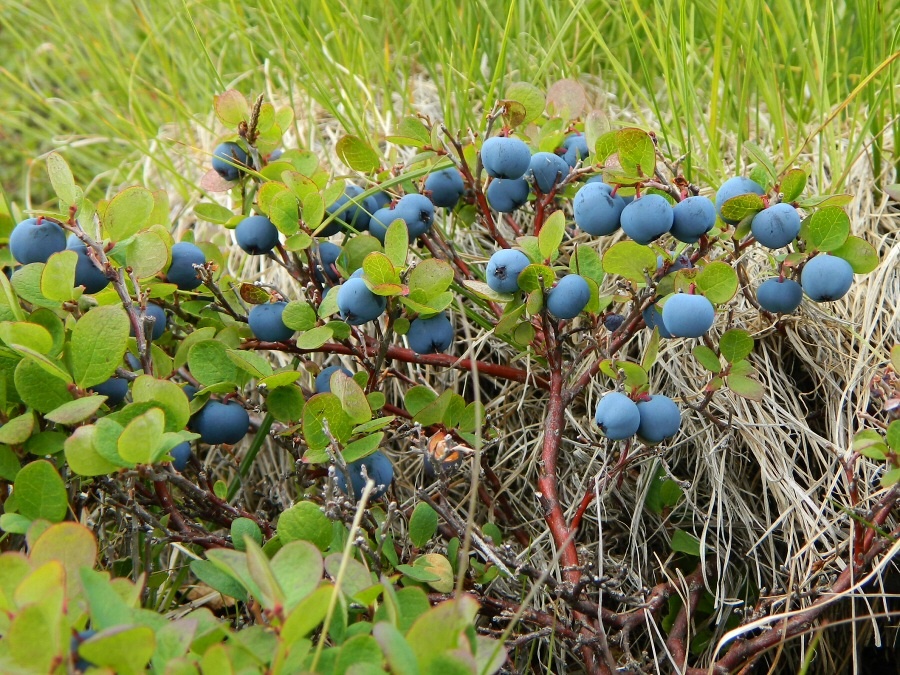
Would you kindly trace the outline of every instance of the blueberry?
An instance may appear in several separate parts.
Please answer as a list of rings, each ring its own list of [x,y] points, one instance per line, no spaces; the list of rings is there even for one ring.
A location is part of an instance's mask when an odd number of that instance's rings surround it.
[[[670,232],[676,239],[685,243],[694,243],[714,227],[716,220],[716,208],[710,199],[704,196],[693,196],[685,199],[675,205],[673,209],[673,222]]]
[[[171,252],[171,262],[166,273],[167,280],[177,286],[179,290],[188,291],[193,290],[201,285],[201,281],[193,265],[204,265],[206,261],[205,255],[201,249],[191,242],[179,242],[173,245]]]
[[[754,193],[761,196],[765,194],[764,188],[754,181],[748,178],[738,176],[727,180],[719,189],[716,195],[715,204],[716,210],[720,217],[722,213],[722,207],[728,200],[741,195]],[[735,224],[737,221],[722,218],[726,223]]]
[[[574,168],[579,160],[585,159],[590,153],[586,139],[585,134],[578,133],[567,136],[562,145],[566,151],[563,157],[568,166]]]
[[[665,273],[670,274],[678,271],[682,269],[689,269],[693,267],[693,265],[689,257],[685,254],[682,254],[672,259]],[[657,257],[657,271],[661,270],[666,262],[661,255]],[[668,257],[672,258],[673,253]]]
[[[361,498],[367,480],[363,476],[363,466],[368,478],[374,481],[376,487],[371,494],[371,499],[377,499],[384,495],[393,480],[393,467],[389,459],[380,450],[360,460],[347,464],[345,472],[349,475],[355,499]],[[340,468],[336,468],[336,485],[341,492],[347,493],[346,479],[344,473]]]
[[[597,184],[604,185],[607,191],[612,192],[613,187],[604,182],[602,174],[597,174],[588,178],[585,182],[587,184]]]
[[[590,299],[590,287],[584,278],[575,274],[569,274],[561,279],[549,292],[547,298],[547,309],[555,317],[559,319],[572,319],[582,312]]]
[[[579,189],[573,200],[573,208],[575,224],[581,229],[595,236],[610,235],[619,229],[621,215],[626,204],[618,195],[612,196],[609,186],[601,182],[589,182]]]
[[[434,215],[434,204],[426,196],[412,192],[402,197],[396,205],[394,210],[395,216],[403,219],[407,226],[410,240],[415,239],[429,231],[432,226]]]
[[[284,148],[277,148],[268,155],[267,162],[274,162],[281,158],[284,152]]]
[[[595,422],[607,438],[616,441],[629,438],[637,432],[640,422],[640,415],[636,404],[627,395],[617,392],[609,392],[602,397],[598,403],[595,414]]]
[[[771,249],[777,249],[786,246],[794,240],[799,233],[801,226],[801,219],[796,209],[788,203],[779,203],[757,213],[753,218],[751,225],[751,232],[754,237],[761,245]]]
[[[88,254],[86,244],[73,234],[69,236],[67,243],[67,249],[75,252],[78,256],[75,271],[75,286],[84,286],[84,292],[88,294],[94,294],[104,289],[110,282],[106,275],[94,263]]]
[[[445,352],[451,346],[454,336],[454,328],[446,314],[443,312],[431,318],[417,318],[412,321],[406,336],[410,347],[416,354],[429,354]]]
[[[802,300],[803,290],[800,284],[790,279],[780,279],[776,277],[764,281],[757,289],[757,300],[764,309],[776,313],[792,313],[798,308]]]
[[[374,294],[366,285],[362,278],[351,278],[339,287],[337,301],[341,317],[351,325],[360,325],[376,319],[385,311],[387,303],[386,297]]]
[[[11,254],[20,264],[25,265],[36,262],[45,263],[51,255],[66,249],[66,235],[64,231],[57,223],[41,218],[29,218],[17,224],[9,236],[9,246]]]
[[[532,155],[526,175],[533,179],[538,189],[544,194],[548,193],[568,176],[569,166],[564,159],[555,154],[547,152],[539,152]]]
[[[245,218],[238,224],[235,230],[235,239],[240,248],[250,255],[264,255],[270,253],[278,242],[278,231],[274,224],[265,216],[258,215]]]
[[[330,216],[336,214],[335,218],[322,230],[317,235],[321,237],[327,237],[338,233],[342,230],[350,230],[363,231],[368,229],[371,215],[378,209],[376,201],[371,197],[364,199],[359,198],[366,190],[354,184],[347,184],[343,193],[337,200],[326,208],[326,214]]]
[[[386,206],[375,211],[372,215],[369,222],[369,232],[379,240],[383,245],[385,240],[387,229],[395,220],[402,219],[395,209]]]
[[[200,435],[200,440],[210,445],[225,444],[236,444],[248,433],[250,424],[249,415],[242,405],[236,401],[225,403],[210,400],[192,418],[192,426],[194,431]]]
[[[657,304],[654,303],[646,308],[641,314],[647,327],[651,331],[655,328],[658,328],[660,337],[665,338],[675,337],[666,327],[663,321],[662,313]]]
[[[336,261],[340,255],[342,248],[330,242],[323,242],[313,249],[313,259],[315,267],[315,276],[320,284],[325,284],[326,276],[332,282],[336,282],[340,279],[340,275],[335,265]],[[320,264],[323,268],[323,270],[318,269]]]
[[[466,189],[461,175],[455,167],[451,167],[430,174],[425,180],[424,189],[430,192],[430,198],[434,206],[453,209],[457,204]]]
[[[182,472],[185,470],[192,453],[190,442],[182,442],[170,450],[169,453],[172,457],[172,465],[177,471]]]
[[[640,417],[640,422],[637,432],[638,437],[644,442],[648,444],[658,443],[677,434],[681,424],[681,413],[676,403],[666,396],[660,395],[652,395],[648,401],[638,401],[637,406]]]
[[[157,304],[148,303],[145,311],[138,310],[141,317],[146,316],[154,317],[154,321],[151,334],[151,340],[159,339],[165,333],[167,320],[166,314],[164,309]],[[134,330],[132,326],[131,332],[131,336],[134,337]],[[140,367],[139,363],[138,368]]]
[[[114,376],[102,383],[91,387],[92,390],[98,394],[107,396],[106,404],[111,407],[118,405],[124,400],[129,390],[129,383],[125,379]]]
[[[525,268],[530,264],[530,260],[523,252],[513,249],[503,249],[494,253],[489,260],[486,271],[486,282],[491,289],[499,293],[516,293],[519,289],[517,278]]]
[[[669,202],[659,194],[646,194],[626,205],[622,211],[620,219],[623,231],[635,242],[645,245],[650,243],[670,231],[674,220],[673,209]]]
[[[605,328],[611,332],[618,330],[623,324],[626,318],[620,314],[608,314],[603,320]]]
[[[83,673],[95,665],[91,662],[79,656],[78,652],[80,644],[94,636],[98,631],[89,629],[80,632],[73,636],[70,641],[70,651],[75,659],[74,670],[77,673]]]
[[[522,141],[515,138],[495,136],[486,140],[481,148],[481,157],[483,165],[488,175],[494,178],[509,179],[520,179],[528,169],[531,159],[531,153],[527,145]]]
[[[248,155],[237,143],[231,142],[226,142],[221,144],[214,150],[212,160],[212,167],[224,180],[231,181],[237,180],[243,169],[233,165],[234,163],[248,167]]]
[[[185,384],[183,388],[182,388],[184,393],[188,399],[188,402],[192,400],[199,390],[196,386],[189,384]]]
[[[374,193],[371,197],[375,210],[389,206],[393,201],[393,197],[386,191],[381,190]]]
[[[852,284],[854,272],[850,264],[844,259],[829,255],[818,255],[806,263],[801,274],[801,283],[803,290],[809,298],[816,302],[826,302],[838,300],[846,294]]]
[[[282,316],[287,303],[281,301],[272,303],[253,306],[248,315],[248,323],[255,337],[259,340],[265,342],[284,342],[293,336],[294,330],[284,325]]]
[[[331,386],[330,381],[333,374],[338,371],[341,371],[349,377],[352,377],[352,373],[347,369],[341,366],[335,365],[323,369],[316,377],[314,385],[315,393],[329,393],[331,390]]]
[[[662,316],[663,322],[670,333],[677,337],[699,337],[705,334],[713,325],[715,318],[715,310],[711,302],[705,296],[680,293],[669,297],[663,307]]]
[[[501,213],[510,213],[527,203],[530,188],[526,179],[493,179],[488,186],[486,193],[487,200],[490,206]]]

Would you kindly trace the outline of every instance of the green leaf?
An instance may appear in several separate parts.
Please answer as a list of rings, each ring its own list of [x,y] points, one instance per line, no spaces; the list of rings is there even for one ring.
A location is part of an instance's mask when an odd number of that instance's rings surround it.
[[[801,195],[807,184],[808,176],[804,170],[800,169],[792,169],[783,176],[781,181],[780,190],[783,196],[783,201],[789,203],[793,202]]]
[[[126,461],[137,464],[150,463],[154,456],[157,448],[162,440],[165,424],[165,414],[161,408],[152,408],[130,421],[125,427],[117,442],[118,455]]]
[[[286,306],[282,315],[282,321],[286,327],[296,331],[307,331],[315,327],[317,320],[315,311],[307,302],[291,301]]]
[[[316,629],[325,619],[334,594],[337,590],[330,584],[324,584],[308,596],[292,611],[283,624],[281,631],[281,639],[288,645],[292,645]]]
[[[236,550],[245,552],[246,548],[245,537],[248,537],[258,545],[262,545],[262,533],[257,523],[249,518],[244,517],[240,517],[233,520],[231,524],[230,531],[233,544]]]
[[[345,441],[351,434],[353,425],[350,419],[343,409],[340,400],[336,395],[329,393],[325,393],[312,396],[304,407],[302,423],[303,435],[308,447],[312,450],[321,450],[329,444],[329,439],[324,430],[324,422],[328,425],[331,435],[340,442]]]
[[[384,247],[386,255],[395,268],[403,268],[406,264],[408,252],[409,240],[408,230],[405,222],[401,219],[397,219],[388,226],[385,235],[385,240]]]
[[[198,219],[211,223],[225,226],[234,215],[231,210],[219,204],[211,202],[205,202],[194,205],[193,212]]]
[[[700,292],[711,302],[715,304],[721,304],[729,301],[736,294],[738,287],[738,276],[734,269],[725,262],[715,261],[702,268],[694,280]]]
[[[626,173],[637,176],[653,176],[655,169],[655,147],[653,141],[646,131],[636,128],[625,128],[616,132],[615,138],[618,155],[622,168]]]
[[[378,286],[384,284],[399,284],[400,280],[399,275],[390,260],[385,254],[378,252],[373,252],[368,254],[363,262],[363,268],[366,278],[372,286]]]
[[[30,410],[12,419],[0,427],[0,443],[8,445],[18,445],[24,443],[31,435],[34,428],[35,420],[34,414]]]
[[[327,326],[319,326],[308,331],[296,338],[296,346],[300,349],[314,350],[320,347],[333,337],[334,333],[332,327]],[[336,295],[336,293],[332,293],[331,295]]]
[[[386,140],[395,144],[420,148],[431,143],[431,136],[428,130],[419,118],[410,116],[401,119],[395,132],[393,135],[387,136]]]
[[[539,118],[544,111],[545,105],[545,98],[541,90],[529,83],[525,82],[515,82],[508,87],[505,94],[505,99],[520,103],[524,109],[524,113],[520,124],[527,124]]]
[[[888,447],[885,442],[880,433],[874,430],[865,430],[856,434],[853,439],[853,450],[867,457],[880,461],[885,460]]]
[[[418,290],[424,293],[426,299],[431,300],[447,290],[453,281],[453,268],[445,261],[433,258],[429,258],[419,263],[410,273],[409,284],[410,292]]]
[[[384,655],[391,672],[395,675],[419,675],[419,670],[413,650],[400,631],[388,622],[380,622],[374,626],[372,632],[373,636],[378,643]]]
[[[494,302],[505,303],[511,302],[514,298],[514,294],[499,293],[490,288],[486,283],[478,281],[466,280],[462,284],[473,293],[480,297]],[[407,298],[400,298],[406,304]]]
[[[228,349],[227,354],[228,358],[240,369],[246,372],[251,376],[259,379],[270,376],[274,373],[272,366],[262,355],[246,350]]]
[[[64,484],[57,471],[51,463],[45,460],[38,460],[24,466],[18,473],[14,483],[14,492],[20,514],[32,520],[43,519],[58,523],[64,519],[68,510],[67,492]]]
[[[39,412],[47,413],[62,405],[72,401],[73,396],[69,389],[69,383],[61,379],[57,375],[46,370],[41,363],[30,357],[26,357],[19,362],[15,369],[14,380],[16,391],[23,402]]]
[[[694,356],[703,367],[713,373],[721,373],[722,367],[720,360],[715,351],[704,345],[697,345],[691,350]]]
[[[41,354],[46,354],[50,352],[53,346],[53,338],[45,327],[34,323],[24,322],[13,322],[5,321],[0,324],[0,340],[13,347],[21,345],[29,348]]]
[[[333,536],[332,522],[322,511],[317,504],[309,501],[301,501],[282,513],[279,517],[277,525],[279,538],[285,543],[300,540],[311,542],[321,551],[327,550],[330,546]]]
[[[556,276],[553,270],[548,266],[536,264],[532,264],[525,267],[520,274],[517,281],[521,290],[527,293],[541,292],[552,287],[556,280]]]
[[[437,530],[438,520],[438,514],[431,506],[424,502],[420,502],[415,508],[409,520],[409,534],[410,540],[416,548],[423,548],[435,534]]]
[[[193,560],[190,564],[191,572],[201,581],[226,596],[235,598],[245,602],[249,599],[247,592],[243,586],[232,576],[223,571],[210,561],[204,560]]]
[[[673,551],[699,557],[701,550],[700,543],[698,539],[692,535],[680,529],[676,529],[671,538],[671,546]]]
[[[894,420],[889,425],[886,434],[886,441],[890,448],[896,453],[900,453],[900,420]]]
[[[121,675],[135,675],[146,672],[146,667],[156,647],[156,637],[153,629],[146,626],[117,626],[97,633],[81,644],[78,650],[79,655],[96,666],[107,666]]]
[[[875,270],[879,263],[878,253],[874,247],[862,238],[850,235],[842,245],[836,248],[831,251],[832,255],[842,258],[849,263],[856,274],[867,274]]]
[[[92,476],[103,475],[115,472],[119,467],[103,458],[95,449],[94,442],[96,427],[92,426],[83,426],[75,429],[65,442],[64,446],[66,460],[70,470],[81,476]]]
[[[900,481],[900,468],[896,468],[889,471],[882,476],[880,482],[883,487],[890,487]]]
[[[417,618],[409,630],[406,637],[416,656],[420,670],[424,673],[446,672],[432,666],[437,655],[457,649],[464,638],[462,633],[474,619],[478,610],[478,603],[470,596],[463,594],[454,599],[443,602]]]
[[[75,283],[75,272],[78,256],[75,251],[66,250],[52,254],[48,259],[41,275],[41,292],[46,298],[62,302],[73,299],[76,295],[74,287]]]
[[[625,375],[625,385],[631,387],[640,387],[647,384],[649,378],[647,372],[644,368],[637,364],[625,361],[608,360],[601,361],[600,370],[608,377],[614,380],[618,380],[618,371],[621,370]]]
[[[722,204],[721,213],[722,217],[730,221],[739,222],[745,218],[758,212],[763,210],[765,206],[761,196],[754,193],[735,196]]]
[[[765,390],[762,384],[749,376],[736,374],[732,374],[725,378],[727,386],[735,393],[745,398],[759,402],[763,400],[765,394]]]
[[[153,194],[147,189],[135,186],[126,189],[118,194],[110,201],[102,218],[102,224],[106,237],[114,241],[121,241],[137,233],[147,225],[154,206]]]
[[[227,356],[228,348],[224,343],[218,340],[204,340],[193,345],[188,354],[187,364],[192,374],[201,385],[208,386],[221,383],[232,383],[237,381],[239,375],[238,368]]]
[[[600,163],[604,163],[607,159],[617,152],[617,131],[607,131],[599,136],[595,143],[595,160]]]
[[[433,390],[426,386],[422,385],[417,385],[410,388],[406,393],[404,399],[404,406],[409,413],[414,416],[420,411],[436,400],[438,396]]]
[[[58,407],[45,415],[46,419],[56,423],[70,426],[81,422],[93,416],[100,407],[106,400],[106,396],[95,395],[73,400]]]
[[[17,513],[3,513],[0,517],[0,530],[13,534],[26,534],[33,523],[31,520]]]
[[[721,337],[719,343],[719,349],[722,355],[730,364],[744,359],[753,351],[754,345],[754,340],[747,331],[739,329],[732,329],[725,332]]]
[[[214,106],[216,114],[219,119],[225,126],[235,130],[241,122],[249,120],[250,114],[249,104],[246,98],[239,92],[233,89],[229,89],[221,94],[214,96]]]
[[[87,388],[103,382],[113,375],[124,357],[130,326],[128,315],[122,307],[114,305],[95,307],[80,318],[72,331],[70,346],[71,366],[76,385],[82,388]]]
[[[134,275],[139,279],[145,279],[155,275],[166,267],[170,259],[170,246],[163,234],[155,227],[132,237],[125,249],[125,256],[127,265],[132,268]]]
[[[72,172],[62,155],[56,152],[51,152],[46,159],[48,173],[51,184],[56,195],[65,206],[77,205],[81,198],[81,192],[76,186]]]
[[[588,246],[578,246],[570,260],[569,267],[571,272],[592,280],[599,285],[602,283],[604,276],[604,271],[601,259],[598,253],[592,248]]]
[[[850,230],[850,221],[845,211],[838,207],[826,207],[816,211],[804,222],[804,226],[800,236],[805,239],[812,249],[820,251],[832,251],[839,248],[847,241]]]
[[[853,201],[853,196],[848,194],[836,194],[834,195],[815,195],[799,201],[798,205],[802,208],[808,208],[840,207],[845,206]]]
[[[331,392],[338,397],[345,413],[354,424],[361,424],[370,420],[372,415],[365,393],[353,378],[339,370],[331,375]]]
[[[358,439],[346,445],[342,453],[344,460],[349,463],[362,459],[374,453],[380,447],[385,435],[383,432],[377,432]]]
[[[565,218],[563,210],[557,210],[545,222],[538,236],[539,248],[543,259],[553,259],[559,254],[559,247],[565,234]]]
[[[750,156],[763,168],[769,179],[768,184],[777,177],[777,171],[766,153],[758,146],[750,141],[745,140],[743,146]]]
[[[271,562],[271,569],[278,584],[285,592],[285,608],[290,611],[315,590],[323,576],[323,560],[319,549],[311,543],[304,541],[293,541],[286,544],[276,553]]]
[[[606,273],[617,275],[637,283],[645,282],[646,274],[655,272],[657,263],[656,253],[649,246],[645,246],[632,241],[622,241],[607,249],[602,258],[602,266]]]
[[[368,144],[357,136],[345,135],[338,142],[335,149],[339,158],[345,165],[354,170],[363,173],[373,173],[380,167],[380,158]]]
[[[168,433],[182,430],[188,423],[190,416],[190,405],[184,390],[172,381],[156,379],[149,375],[141,375],[134,382],[132,388],[133,399],[135,403],[150,402],[164,411],[165,415],[165,429]]]
[[[0,445],[0,477],[12,483],[21,467],[19,458],[8,445]]]
[[[434,424],[443,422],[445,416],[455,394],[449,389],[447,389],[433,401],[419,411],[414,416],[414,421],[424,426],[428,426]]]

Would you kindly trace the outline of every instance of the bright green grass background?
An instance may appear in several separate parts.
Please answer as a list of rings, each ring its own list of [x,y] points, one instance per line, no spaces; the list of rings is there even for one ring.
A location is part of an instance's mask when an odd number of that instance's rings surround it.
[[[252,97],[271,85],[301,109],[314,99],[354,134],[371,135],[365,114],[403,101],[409,113],[411,76],[424,72],[438,84],[445,118],[451,128],[480,127],[484,109],[513,81],[524,80],[543,87],[560,78],[584,76],[615,95],[620,106],[657,117],[651,123],[673,155],[690,149],[690,178],[716,182],[734,163],[744,139],[774,148],[776,164],[790,160],[809,136],[815,138],[820,181],[838,190],[849,165],[864,151],[884,170],[898,162],[884,136],[886,129],[900,130],[899,0],[770,0],[691,1],[583,0],[376,0],[261,0],[252,4],[233,0],[4,0],[0,8],[0,183],[10,198],[22,204],[27,191],[36,201],[48,197],[41,166],[30,167],[41,154],[62,147],[80,183],[102,193],[115,183],[140,181],[127,170],[153,147],[152,158],[170,179],[170,188],[188,193],[199,176],[176,170],[166,148],[198,138],[192,129],[209,125],[212,95],[232,86]]]

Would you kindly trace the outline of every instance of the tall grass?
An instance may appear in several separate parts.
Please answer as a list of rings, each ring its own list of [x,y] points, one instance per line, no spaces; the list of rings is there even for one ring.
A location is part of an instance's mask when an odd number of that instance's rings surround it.
[[[192,125],[206,124],[213,94],[231,86],[255,95],[271,83],[298,105],[314,100],[352,133],[377,137],[371,118],[413,110],[412,76],[424,72],[437,85],[444,119],[454,128],[479,127],[484,111],[511,81],[524,80],[542,86],[564,77],[590,77],[621,106],[653,115],[643,122],[657,129],[672,154],[688,153],[684,165],[693,179],[718,179],[727,164],[740,163],[742,143],[749,139],[775,147],[785,160],[793,156],[812,132],[835,182],[860,152],[870,151],[874,163],[898,161],[885,153],[884,134],[900,129],[897,55],[900,1],[737,0],[733,2],[670,0],[474,0],[450,4],[410,0],[263,0],[259,2],[164,0],[53,2],[49,0],[7,0],[0,12],[0,105],[5,114],[0,134],[3,150],[0,184],[18,202],[29,189],[38,200],[48,193],[28,180],[32,160],[51,149],[63,147],[81,182],[101,175],[94,185],[98,191],[126,178],[119,168],[148,151],[156,138],[190,140]],[[177,171],[165,152],[156,151],[152,159],[169,174],[176,189],[190,190],[193,178]]]

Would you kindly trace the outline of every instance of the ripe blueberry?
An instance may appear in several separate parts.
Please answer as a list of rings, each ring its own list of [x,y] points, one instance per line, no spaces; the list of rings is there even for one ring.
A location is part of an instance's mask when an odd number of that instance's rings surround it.
[[[441,353],[447,350],[453,342],[454,332],[453,326],[446,314],[443,312],[430,318],[417,318],[412,321],[406,336],[410,347],[416,354],[424,354]]]
[[[182,472],[184,471],[192,454],[190,442],[182,442],[170,450],[169,453],[172,457],[172,465],[177,471]]]
[[[377,499],[385,494],[393,479],[393,467],[389,459],[379,450],[360,460],[347,464],[345,472],[349,475],[354,496],[357,500],[361,497],[367,480],[363,476],[363,467],[368,478],[374,481],[375,487],[371,495],[371,499]],[[336,468],[335,478],[337,487],[343,493],[347,494],[347,487],[344,472],[340,468]]]
[[[236,401],[230,401],[226,403],[210,400],[192,418],[193,430],[200,435],[200,440],[210,445],[225,444],[236,444],[248,433],[250,424],[249,415],[242,405]]]
[[[455,207],[465,190],[464,182],[458,170],[454,166],[430,174],[425,180],[424,189],[430,193],[430,198],[434,206],[447,208],[451,209]]]
[[[531,153],[527,145],[522,141],[516,138],[495,136],[486,140],[481,148],[481,157],[483,165],[488,175],[494,178],[509,179],[520,179],[528,169],[531,158]]]
[[[611,332],[618,330],[623,324],[626,318],[620,314],[608,314],[603,320],[605,328]]]
[[[359,199],[366,190],[354,184],[347,184],[343,193],[337,200],[326,208],[326,214],[330,216],[336,214],[335,218],[322,230],[317,235],[321,237],[327,237],[336,234],[342,230],[350,230],[362,231],[368,229],[371,215],[378,209],[376,201],[370,197]]]
[[[544,194],[548,193],[568,176],[569,166],[564,159],[555,154],[547,152],[537,152],[531,158],[526,176],[532,178],[538,189]]]
[[[595,421],[607,438],[615,441],[629,438],[637,432],[640,422],[640,415],[636,404],[627,395],[617,392],[609,392],[602,397],[598,403],[595,414]]]
[[[705,296],[680,293],[670,297],[663,306],[662,317],[665,326],[670,333],[677,337],[699,337],[706,333],[713,325],[715,318],[715,310],[711,302]]]
[[[493,179],[488,186],[486,194],[487,200],[490,206],[501,213],[510,213],[521,207],[527,202],[530,189],[528,183],[525,179]]]
[[[754,237],[761,245],[771,249],[777,249],[786,246],[794,240],[799,233],[801,226],[801,219],[796,209],[788,203],[779,203],[757,213],[753,218],[751,225],[751,232]]]
[[[838,300],[846,294],[853,282],[853,270],[850,264],[842,258],[830,255],[817,255],[806,263],[801,274],[801,283],[803,290],[809,298],[816,302],[826,302]]]
[[[579,189],[573,200],[573,207],[575,224],[584,231],[596,236],[610,235],[620,228],[620,219],[626,203],[618,195],[612,196],[610,187],[602,182],[589,182]]]
[[[572,319],[582,312],[590,299],[590,287],[584,278],[575,274],[569,274],[561,279],[549,292],[547,296],[547,309],[555,317],[559,319]]]
[[[250,255],[264,255],[270,253],[278,242],[278,231],[274,224],[265,216],[258,215],[245,218],[238,224],[234,232],[236,241],[240,248]]]
[[[403,219],[407,226],[410,240],[417,238],[431,229],[434,216],[434,204],[426,196],[412,192],[402,197],[396,205],[394,210],[395,216]]]
[[[139,314],[143,319],[143,316],[152,316],[154,319],[151,335],[152,340],[159,339],[164,333],[166,329],[167,318],[164,309],[157,304],[148,303],[145,311],[139,310]],[[132,326],[131,332],[131,336],[134,337],[134,330]]]
[[[291,338],[295,331],[284,325],[282,317],[287,304],[285,301],[277,302],[253,306],[248,315],[248,323],[255,337],[259,340],[265,342],[282,342]]]
[[[66,249],[66,236],[64,231],[57,223],[41,218],[29,218],[17,224],[9,236],[9,246],[11,254],[20,264],[25,265],[36,262],[45,263],[51,255]]]
[[[776,313],[792,313],[798,308],[802,300],[803,290],[800,284],[790,279],[780,279],[776,277],[765,281],[757,288],[757,300],[764,309]]]
[[[171,263],[166,273],[167,281],[175,284],[180,290],[187,291],[194,290],[202,283],[193,265],[202,265],[206,263],[206,259],[202,250],[191,242],[179,242],[173,245],[171,253]]]
[[[516,293],[519,289],[517,278],[531,262],[523,252],[513,249],[503,249],[494,253],[489,260],[486,271],[486,282],[491,289],[500,293]]]
[[[663,321],[662,312],[656,303],[649,305],[641,314],[647,327],[651,331],[656,327],[659,331],[660,338],[673,338],[674,336],[666,327]]]
[[[746,194],[756,194],[761,196],[765,194],[764,188],[754,181],[745,177],[737,176],[726,180],[719,189],[716,195],[715,206],[717,213],[722,217],[722,206],[729,200],[735,197]],[[727,223],[734,224],[738,221],[722,218]]]
[[[341,317],[351,325],[361,325],[378,318],[385,311],[387,303],[386,297],[375,294],[368,288],[362,278],[350,278],[338,288],[337,302]]]
[[[335,263],[341,252],[341,248],[335,244],[326,241],[313,248],[313,261],[315,266],[315,276],[320,284],[325,284],[326,276],[332,282],[336,282],[341,278],[335,265]],[[323,269],[319,269],[320,264]]]
[[[231,181],[237,180],[242,170],[239,166],[234,166],[235,163],[244,167],[249,166],[247,153],[236,143],[232,142],[225,142],[216,147],[213,153],[212,162],[212,167],[224,180]]]
[[[577,133],[567,136],[563,142],[562,146],[566,151],[563,157],[568,166],[574,168],[579,160],[586,158],[589,154],[589,148],[584,134]]]
[[[691,196],[676,204],[673,209],[673,222],[670,232],[676,239],[685,243],[694,243],[713,228],[716,221],[716,210],[714,205],[708,197],[702,196]]]
[[[644,442],[648,444],[658,443],[677,434],[681,424],[681,413],[674,401],[664,395],[652,395],[648,401],[638,401],[637,406],[640,417],[640,422],[637,432],[638,437]]]
[[[93,294],[102,290],[109,284],[109,280],[104,273],[94,263],[88,254],[86,244],[73,234],[69,236],[66,249],[74,251],[78,255],[75,271],[75,286],[84,286],[86,294]]]
[[[620,218],[621,226],[624,232],[632,239],[640,244],[648,244],[670,231],[674,219],[673,208],[665,198],[657,194],[646,194],[623,207]]]
[[[98,394],[107,396],[106,404],[111,408],[121,403],[125,398],[129,390],[129,383],[125,379],[114,376],[102,383],[91,387],[92,390]]]

